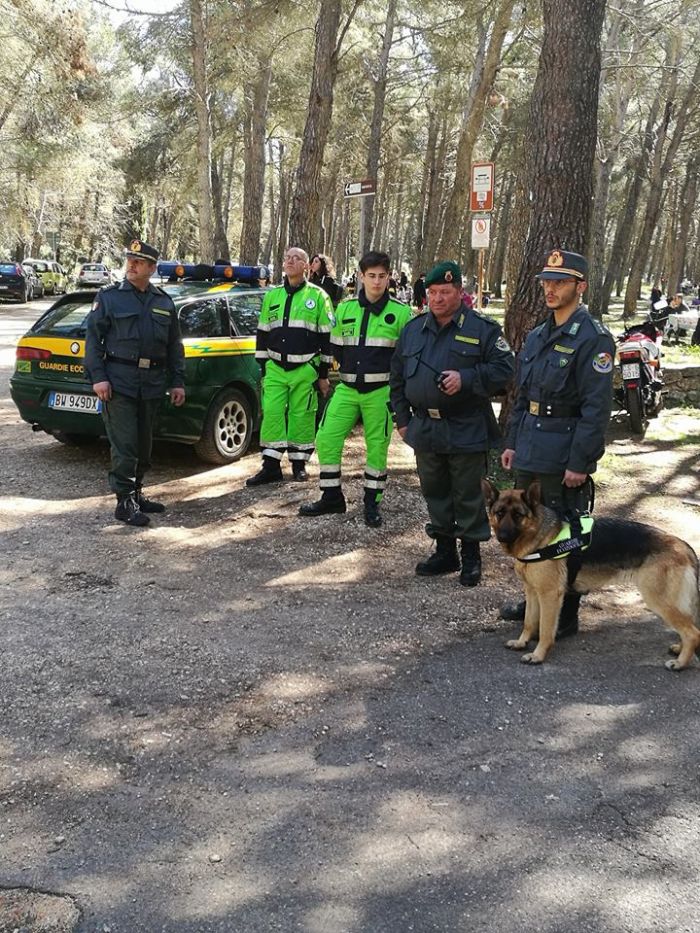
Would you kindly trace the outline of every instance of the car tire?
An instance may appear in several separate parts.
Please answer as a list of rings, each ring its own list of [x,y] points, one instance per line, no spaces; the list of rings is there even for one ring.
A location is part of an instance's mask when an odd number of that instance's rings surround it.
[[[251,403],[245,394],[237,389],[227,388],[220,392],[213,401],[208,410],[201,439],[194,446],[195,454],[205,462],[220,465],[234,462],[244,456],[250,446],[253,430],[253,415]]]
[[[97,443],[101,439],[94,435],[82,434],[70,432],[55,431],[52,436],[61,443],[68,446],[83,447],[87,447]]]

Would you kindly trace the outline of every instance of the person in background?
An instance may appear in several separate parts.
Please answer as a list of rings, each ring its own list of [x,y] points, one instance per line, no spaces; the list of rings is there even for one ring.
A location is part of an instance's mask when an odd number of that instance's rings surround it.
[[[427,295],[425,280],[426,276],[425,273],[421,273],[417,280],[415,282],[413,288],[413,305],[422,311],[426,303]]]
[[[309,265],[310,274],[309,277],[309,282],[322,288],[329,296],[335,307],[341,299],[343,290],[341,285],[336,281],[336,272],[333,260],[328,256],[324,254],[314,254],[311,259]]]

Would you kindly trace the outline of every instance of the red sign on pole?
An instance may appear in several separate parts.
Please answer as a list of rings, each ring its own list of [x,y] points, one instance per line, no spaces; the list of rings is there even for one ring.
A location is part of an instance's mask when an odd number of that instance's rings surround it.
[[[488,212],[493,211],[495,167],[493,162],[478,162],[472,164],[470,211],[475,212]]]

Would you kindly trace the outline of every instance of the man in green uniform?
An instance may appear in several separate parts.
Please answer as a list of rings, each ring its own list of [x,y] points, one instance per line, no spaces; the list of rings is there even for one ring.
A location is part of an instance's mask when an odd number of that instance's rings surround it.
[[[300,516],[316,516],[347,511],[341,484],[341,460],[345,440],[360,418],[363,422],[367,454],[364,481],[364,511],[366,524],[371,527],[380,527],[382,520],[379,508],[386,482],[387,455],[393,429],[389,397],[390,363],[399,334],[411,317],[410,308],[390,297],[388,289],[390,274],[390,260],[388,254],[372,251],[360,260],[360,289],[357,297],[341,302],[334,313],[331,335],[331,348],[340,368],[340,382],[324,413],[316,440],[320,466],[321,500],[300,507]]]
[[[581,301],[587,286],[588,264],[582,255],[556,248],[548,253],[543,270],[538,274],[549,316],[529,333],[518,358],[517,395],[510,418],[502,460],[505,470],[515,469],[516,488],[526,488],[535,479],[540,482],[543,503],[565,520],[574,519],[588,510],[590,501],[590,477],[605,449],[605,433],[611,415],[615,342],[608,330],[590,314]],[[581,595],[573,592],[565,595],[559,621],[557,638],[567,637],[578,632],[578,611]],[[501,611],[502,618],[512,620],[525,618],[525,602],[505,605]]]
[[[426,277],[429,311],[411,321],[400,336],[391,367],[391,398],[400,435],[415,451],[421,489],[428,505],[429,521],[425,530],[436,543],[435,553],[415,567],[418,575],[431,576],[460,569],[456,540],[461,540],[461,585],[476,586],[481,578],[480,542],[488,539],[490,534],[480,482],[487,472],[487,450],[500,442],[500,435],[489,397],[504,390],[513,374],[514,358],[498,324],[467,307],[462,298],[462,276],[458,264],[447,260],[436,265]]]
[[[332,360],[329,343],[332,303],[325,291],[307,281],[308,255],[301,248],[291,247],[286,252],[283,265],[285,276],[284,284],[266,292],[261,310],[256,337],[256,357],[263,373],[263,417],[260,434],[263,461],[261,470],[245,482],[249,487],[282,481],[281,461],[285,451],[292,465],[294,479],[301,482],[307,480],[306,465],[313,451],[318,401],[316,386],[324,396],[329,392],[328,368]]]
[[[102,413],[111,449],[110,487],[117,497],[116,518],[131,526],[145,526],[150,522],[147,513],[159,513],[165,511],[165,505],[145,498],[142,491],[144,476],[150,466],[154,420],[167,384],[172,405],[181,406],[185,401],[184,378],[184,353],[175,306],[168,295],[150,282],[158,257],[157,249],[145,242],[135,238],[126,251],[127,262],[126,277],[119,285],[105,286],[98,293],[87,321],[85,366],[95,392],[102,404]]]

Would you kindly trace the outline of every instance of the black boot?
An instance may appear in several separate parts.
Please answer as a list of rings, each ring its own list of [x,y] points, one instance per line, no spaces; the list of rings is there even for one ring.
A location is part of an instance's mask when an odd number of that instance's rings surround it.
[[[517,602],[507,603],[502,606],[499,613],[501,619],[508,621],[523,621],[525,617],[526,605],[525,599]]]
[[[436,535],[436,549],[428,559],[417,564],[415,569],[416,575],[431,576],[455,571],[460,569],[460,563],[458,558],[455,539],[444,535]]]
[[[142,512],[136,498],[136,493],[133,492],[118,499],[118,503],[115,510],[115,518],[130,526],[143,527],[150,523],[150,519]]]
[[[142,487],[137,487],[136,492],[136,500],[142,513],[162,513],[166,510],[166,506],[162,503],[149,499],[143,495]]]
[[[292,463],[293,479],[299,482],[303,482],[307,481],[308,477],[305,467],[306,467],[306,461],[302,460],[293,460]]]
[[[271,483],[280,482],[283,480],[280,461],[272,457],[263,456],[262,468],[258,473],[246,480],[246,487],[253,487]]]
[[[323,491],[320,499],[315,502],[302,505],[299,509],[299,515],[309,517],[314,517],[326,514],[342,514],[346,512],[346,502],[341,489],[337,487]]]
[[[364,521],[367,526],[375,528],[380,527],[382,523],[382,516],[379,510],[379,503],[377,499],[377,493],[373,490],[365,490],[364,499]]]
[[[577,634],[578,632],[578,610],[582,595],[574,592],[565,594],[561,610],[559,616],[556,639],[558,641]]]
[[[461,548],[462,566],[459,581],[461,585],[471,587],[478,585],[481,579],[481,575],[482,567],[480,553],[480,545],[478,541],[462,539]]]

